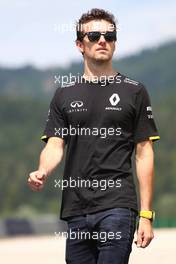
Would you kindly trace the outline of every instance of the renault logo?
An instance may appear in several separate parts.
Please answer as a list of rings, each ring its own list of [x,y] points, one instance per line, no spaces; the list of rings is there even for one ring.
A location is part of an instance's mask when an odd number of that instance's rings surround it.
[[[109,99],[110,102],[112,106],[116,106],[120,100],[119,95],[116,93],[112,94],[112,95]]]
[[[71,107],[76,108],[74,107],[79,107],[83,106],[83,102],[81,101],[73,101],[72,103],[71,101],[71,105],[70,103]]]

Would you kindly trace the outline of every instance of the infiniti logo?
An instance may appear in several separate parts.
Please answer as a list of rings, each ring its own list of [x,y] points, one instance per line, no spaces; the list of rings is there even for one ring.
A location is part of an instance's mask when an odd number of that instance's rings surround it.
[[[73,101],[72,103],[71,101],[71,105],[70,103],[71,107],[76,108],[74,107],[79,107],[83,106],[83,102],[81,101]]]

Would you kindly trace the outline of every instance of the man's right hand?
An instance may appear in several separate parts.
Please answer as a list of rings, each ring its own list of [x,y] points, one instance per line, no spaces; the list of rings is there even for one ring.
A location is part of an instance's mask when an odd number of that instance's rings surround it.
[[[43,189],[45,181],[46,181],[46,176],[47,178],[45,170],[36,170],[38,171],[31,172],[29,175],[28,180],[28,184],[30,188],[34,191],[41,191]]]

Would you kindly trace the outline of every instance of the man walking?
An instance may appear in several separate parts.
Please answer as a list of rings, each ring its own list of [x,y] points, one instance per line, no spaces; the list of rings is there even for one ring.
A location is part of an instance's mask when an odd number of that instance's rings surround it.
[[[74,238],[68,235],[66,243],[66,263],[75,264],[127,264],[131,250],[136,226],[136,218],[139,213],[139,220],[137,234],[137,247],[147,248],[153,237],[152,222],[154,215],[152,203],[154,164],[153,141],[160,139],[153,117],[150,100],[147,90],[142,84],[123,75],[112,67],[112,59],[116,44],[116,23],[113,15],[101,9],[94,9],[82,15],[77,24],[77,37],[76,44],[83,57],[84,63],[84,73],[81,79],[63,88],[58,88],[51,102],[48,118],[42,139],[47,143],[40,156],[39,169],[29,174],[28,183],[32,190],[37,191],[42,189],[47,178],[59,164],[63,157],[64,146],[67,144],[66,160],[63,180],[68,183],[62,194],[61,219],[66,220],[68,224],[68,234],[74,234]],[[139,184],[140,203],[138,208],[131,162],[133,151],[135,151],[136,171]]]

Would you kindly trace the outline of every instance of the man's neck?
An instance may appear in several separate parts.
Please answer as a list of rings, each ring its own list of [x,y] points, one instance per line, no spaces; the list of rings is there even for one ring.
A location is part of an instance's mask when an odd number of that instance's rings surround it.
[[[112,63],[111,61],[107,62],[107,61],[103,63],[104,62],[91,62],[85,61],[84,64],[84,73],[83,75],[85,79],[93,79],[98,77],[99,78],[103,76],[104,77],[114,76],[118,73],[112,67]]]

